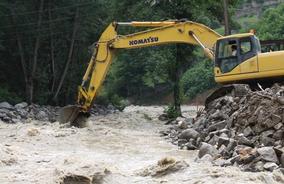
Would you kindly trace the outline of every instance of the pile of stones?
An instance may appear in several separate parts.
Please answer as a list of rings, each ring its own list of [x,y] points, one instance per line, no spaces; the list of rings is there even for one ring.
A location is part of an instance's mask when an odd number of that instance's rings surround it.
[[[46,106],[42,106],[35,104],[29,105],[25,102],[20,103],[13,106],[7,102],[1,102],[0,105],[0,120],[1,120],[6,123],[17,123],[21,122],[23,123],[27,121],[32,120],[47,121],[52,122],[56,121],[56,115],[59,108],[60,107]]]
[[[57,121],[57,117],[59,113],[60,107],[56,106],[45,106],[34,104],[29,105],[25,102],[22,102],[15,105],[12,105],[7,102],[1,102],[0,105],[0,120],[1,120],[6,123],[18,123],[22,122],[23,123],[31,121],[29,120],[33,120],[44,121],[53,122]],[[114,106],[110,105],[106,106],[98,105],[94,105],[92,109],[90,111],[91,114],[96,116],[99,115],[104,115],[116,112],[118,111]]]
[[[256,91],[248,90],[246,94],[242,96],[228,95],[213,100],[195,119],[177,118],[166,123],[171,125],[166,131],[160,132],[174,144],[181,148],[190,150],[199,149],[198,159],[208,159],[217,165],[223,166],[236,165],[246,171],[262,171],[266,170],[271,171],[278,168],[284,167],[284,87],[276,84],[273,87]]]

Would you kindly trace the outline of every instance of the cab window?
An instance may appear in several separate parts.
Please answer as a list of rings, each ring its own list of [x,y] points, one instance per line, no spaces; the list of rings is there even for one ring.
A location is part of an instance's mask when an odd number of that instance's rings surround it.
[[[247,59],[254,57],[258,52],[259,48],[257,48],[259,43],[260,42],[253,42],[255,37],[244,37],[246,38],[241,38],[239,42],[240,44],[240,63],[247,61]]]
[[[216,64],[220,69],[222,73],[226,73],[232,71],[238,64],[238,51],[237,42],[238,41],[230,39],[232,40],[223,40],[219,42],[217,53]]]
[[[252,51],[252,46],[251,39],[249,38],[247,39],[241,40],[240,45],[240,50],[242,55],[247,54],[247,53]]]

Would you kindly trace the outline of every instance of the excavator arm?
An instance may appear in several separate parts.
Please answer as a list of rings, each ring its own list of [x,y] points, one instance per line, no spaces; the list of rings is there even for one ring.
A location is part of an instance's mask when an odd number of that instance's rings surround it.
[[[93,104],[97,94],[100,89],[117,50],[122,49],[129,49],[155,46],[165,44],[182,43],[194,45],[198,45],[202,47],[206,56],[213,60],[214,60],[214,52],[213,52],[217,39],[222,36],[204,25],[189,21],[165,21],[161,22],[114,22],[110,24],[102,34],[99,40],[96,44],[90,61],[78,91],[77,106],[69,106],[65,108],[61,116],[65,116],[59,120],[63,123],[70,122],[74,122],[80,113],[88,113]],[[127,35],[119,35],[116,30],[118,26],[148,27],[147,30]]]

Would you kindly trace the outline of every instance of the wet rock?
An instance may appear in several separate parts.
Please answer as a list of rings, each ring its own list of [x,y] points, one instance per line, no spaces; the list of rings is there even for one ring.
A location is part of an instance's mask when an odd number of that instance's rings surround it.
[[[255,163],[254,166],[254,171],[264,171],[264,163],[261,161],[259,161]]]
[[[232,165],[231,159],[228,159],[226,160],[222,158],[219,158],[213,161],[213,165],[218,166],[224,167]]]
[[[194,145],[194,144],[192,140],[191,140],[184,145],[188,150],[194,150],[198,148]]]
[[[168,157],[167,157],[157,161],[159,162],[155,165],[150,166],[145,169],[138,174],[141,176],[146,176],[159,177],[176,172],[180,170],[182,170],[188,167],[189,165],[184,161],[177,161],[176,159]]]
[[[15,109],[14,108],[12,105],[7,102],[1,102],[0,104],[0,108],[11,110]]]
[[[279,167],[276,163],[272,162],[268,162],[266,163],[265,163],[263,167],[265,170],[272,171],[278,168]]]
[[[180,139],[184,139],[188,140],[192,138],[192,139],[196,139],[200,134],[195,130],[191,128],[183,131],[182,131],[180,135],[179,136]]]
[[[205,155],[208,154],[212,156],[213,158],[217,156],[218,154],[218,150],[213,146],[204,142],[202,142],[200,147],[199,150],[198,157],[201,158]]]
[[[273,148],[274,147],[261,147],[263,148],[258,148],[257,151],[260,156],[261,156],[262,160],[269,162],[272,162],[277,164],[279,163],[278,160],[277,156]]]
[[[212,162],[213,161],[213,157],[209,154],[205,154],[203,157],[198,160],[198,162]]]
[[[60,184],[91,184],[91,179],[89,177],[81,175],[77,175],[69,174],[71,175],[67,175],[61,178]]]
[[[15,105],[16,110],[17,109],[22,109],[27,107],[29,105],[25,102],[22,102]]]
[[[48,121],[48,116],[46,112],[44,111],[39,111],[37,115],[36,116],[37,119],[40,120],[44,121]]]
[[[28,128],[27,135],[30,136],[35,136],[40,134],[38,133],[40,133],[38,129],[34,128],[30,128],[29,130]]]
[[[184,121],[178,121],[178,127],[181,129],[187,129],[188,127],[187,123]]]
[[[166,114],[162,114],[157,118],[161,121],[167,121],[169,119],[167,115]]]

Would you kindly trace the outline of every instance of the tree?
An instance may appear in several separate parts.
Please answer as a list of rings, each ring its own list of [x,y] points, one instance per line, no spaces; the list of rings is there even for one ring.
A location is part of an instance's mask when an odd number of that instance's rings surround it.
[[[271,39],[284,39],[284,4],[282,4],[275,8],[271,8],[265,11],[263,15],[259,21],[257,25],[257,33],[260,39],[264,40]]]

